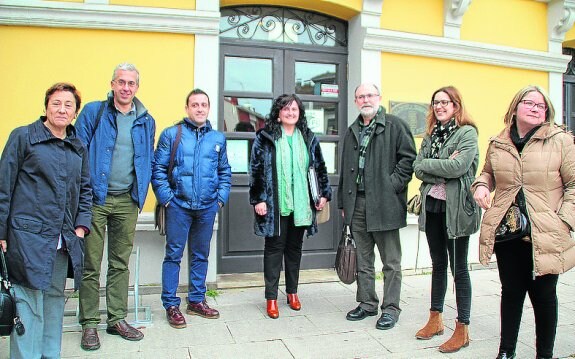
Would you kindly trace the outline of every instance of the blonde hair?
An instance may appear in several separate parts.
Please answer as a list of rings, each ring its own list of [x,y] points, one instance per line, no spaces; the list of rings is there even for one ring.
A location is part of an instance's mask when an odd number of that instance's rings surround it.
[[[523,88],[516,93],[508,108],[506,115],[505,113],[504,122],[506,127],[510,127],[515,121],[515,114],[518,105],[521,100],[523,100],[526,95],[531,92],[537,92],[541,94],[547,107],[545,122],[554,123],[555,110],[549,98],[546,93],[541,87],[534,85],[530,85]]]

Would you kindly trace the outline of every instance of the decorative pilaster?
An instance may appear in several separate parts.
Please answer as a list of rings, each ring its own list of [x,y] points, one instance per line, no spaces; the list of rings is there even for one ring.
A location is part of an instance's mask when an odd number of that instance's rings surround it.
[[[548,21],[548,52],[562,54],[562,43],[565,37],[565,33],[572,28],[575,22],[575,0],[551,0],[548,4],[548,11],[547,15]]]
[[[472,1],[473,0],[444,0],[444,37],[456,39],[460,39],[460,29],[462,22],[463,15],[464,15]]]
[[[350,20],[348,24],[348,38],[354,40],[348,42],[348,50],[349,54],[348,59],[348,103],[349,103],[347,116],[349,125],[357,115],[357,110],[354,105],[354,89],[361,83],[365,81],[370,81],[381,87],[381,51],[365,48],[366,33],[368,29],[373,28],[379,29],[381,20],[382,8],[384,0],[363,0],[362,12]]]

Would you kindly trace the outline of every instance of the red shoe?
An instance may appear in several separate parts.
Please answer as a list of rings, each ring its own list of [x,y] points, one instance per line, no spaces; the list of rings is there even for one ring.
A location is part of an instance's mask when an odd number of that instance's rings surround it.
[[[288,293],[287,296],[287,302],[292,310],[299,311],[301,308],[301,304],[298,297],[297,293],[291,294]]]
[[[277,319],[279,316],[279,311],[277,303],[277,300],[267,300],[267,313],[269,317],[273,319]]]

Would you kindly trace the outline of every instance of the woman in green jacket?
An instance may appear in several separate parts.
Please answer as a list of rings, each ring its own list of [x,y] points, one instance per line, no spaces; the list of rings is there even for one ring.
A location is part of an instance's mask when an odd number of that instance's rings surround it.
[[[447,267],[449,262],[455,284],[458,315],[454,332],[451,338],[439,347],[439,351],[448,353],[457,351],[469,345],[469,336],[468,327],[470,319],[471,296],[472,292],[467,262],[469,241],[469,236],[478,230],[480,221],[480,210],[474,201],[469,189],[474,180],[479,161],[478,152],[477,130],[476,126],[466,111],[459,91],[450,85],[434,91],[427,118],[427,131],[414,164],[415,175],[422,181],[420,189],[422,206],[419,222],[420,230],[425,231],[432,261],[432,283],[430,317],[427,324],[416,333],[416,338],[426,340],[444,333],[442,314],[447,286]]]

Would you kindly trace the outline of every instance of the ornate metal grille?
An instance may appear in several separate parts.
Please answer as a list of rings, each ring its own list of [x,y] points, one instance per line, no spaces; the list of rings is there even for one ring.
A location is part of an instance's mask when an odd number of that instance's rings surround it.
[[[220,20],[220,36],[228,38],[233,38],[241,40],[252,40],[267,41],[296,44],[304,44],[334,47],[347,47],[347,27],[346,23],[337,19],[320,14],[287,8],[267,7],[234,7],[221,9],[222,16]]]

